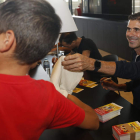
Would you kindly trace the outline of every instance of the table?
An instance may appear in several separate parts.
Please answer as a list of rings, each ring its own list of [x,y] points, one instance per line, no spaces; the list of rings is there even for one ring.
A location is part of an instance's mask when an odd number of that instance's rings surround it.
[[[82,140],[114,140],[113,136],[112,135],[112,126],[115,125],[129,122],[136,121],[140,121],[140,110],[139,110],[134,106],[126,100],[120,96],[116,93],[112,91],[106,90],[104,90],[100,84],[97,87],[93,88],[94,89],[78,86],[85,89],[79,93],[75,94],[73,92],[73,96],[74,95],[84,102],[89,105],[93,108],[96,108],[112,102],[116,103],[124,107],[121,111],[121,115],[117,117],[116,117],[109,121],[105,123],[100,123],[100,126],[98,130],[94,131],[85,130],[78,128],[71,127],[67,128],[51,130],[45,130],[41,136],[39,140]]]

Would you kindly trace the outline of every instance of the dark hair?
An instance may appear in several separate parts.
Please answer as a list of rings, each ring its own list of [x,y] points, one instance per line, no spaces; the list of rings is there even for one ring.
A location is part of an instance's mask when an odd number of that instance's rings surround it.
[[[54,45],[60,31],[61,25],[61,21],[59,17],[56,14],[53,8],[47,1],[43,0],[8,0],[0,5],[0,34],[4,33],[8,30],[12,30],[14,32],[16,40],[16,48],[14,54],[14,58],[16,58],[21,63],[31,64],[41,59],[47,55],[47,54],[51,49]]]
[[[133,14],[128,17],[129,20],[139,20],[140,22],[140,12]]]
[[[73,32],[70,32],[66,33],[62,33],[60,37],[59,42],[62,43],[62,41],[66,42],[67,44],[71,44],[73,41],[77,39],[77,37],[75,33]]]

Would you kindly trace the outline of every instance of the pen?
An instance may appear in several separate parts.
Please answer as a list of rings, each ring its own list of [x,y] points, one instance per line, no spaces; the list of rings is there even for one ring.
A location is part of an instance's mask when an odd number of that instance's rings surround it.
[[[111,80],[111,76],[110,78],[107,78],[101,81],[96,82],[96,84],[102,83],[104,81]]]
[[[110,78],[107,78],[99,82],[108,81],[106,80],[111,80],[111,76]]]

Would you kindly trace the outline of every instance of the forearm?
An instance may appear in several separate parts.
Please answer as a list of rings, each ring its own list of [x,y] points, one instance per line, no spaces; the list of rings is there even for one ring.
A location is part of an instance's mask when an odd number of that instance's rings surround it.
[[[85,111],[89,111],[94,112],[92,108],[84,103],[76,97],[72,95],[68,94],[67,99],[71,100],[73,102],[81,108],[85,110]]]
[[[113,62],[100,61],[101,63],[101,68],[97,71],[108,75],[114,75],[116,70],[116,64],[117,63]]]
[[[89,57],[90,55],[90,51],[88,50],[84,50],[82,53],[82,55]]]
[[[110,75],[114,75],[116,70],[116,64],[117,63],[113,62],[100,61],[101,63],[101,67],[98,71],[98,72]],[[89,62],[88,60],[89,64],[88,70],[94,71],[93,70],[95,69],[94,65],[95,61],[95,59],[93,59],[89,58]]]
[[[122,91],[126,91],[127,87],[126,88],[126,84],[118,84],[118,89],[116,90]]]
[[[116,64],[116,69],[115,76],[118,77],[128,79],[140,79],[140,61],[138,62],[131,62],[121,61],[117,61]]]
[[[73,54],[75,55],[70,55],[64,58],[65,61],[62,62],[62,64],[64,67],[66,69],[70,71],[83,71],[87,70],[94,71],[95,69],[95,68],[94,64],[96,60],[80,54]],[[116,70],[116,64],[117,63],[113,62],[100,61],[101,63],[101,68],[97,71],[103,73],[110,75],[114,75]]]
[[[70,95],[70,94],[66,97],[73,102],[85,111],[85,118],[81,125],[78,127],[86,129],[97,130],[99,127],[99,120],[97,115],[93,109],[92,108],[81,101],[76,97],[72,95]]]

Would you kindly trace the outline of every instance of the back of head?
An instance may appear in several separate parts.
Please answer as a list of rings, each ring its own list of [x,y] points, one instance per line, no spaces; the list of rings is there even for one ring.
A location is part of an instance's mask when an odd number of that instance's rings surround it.
[[[73,41],[77,39],[77,37],[75,33],[73,32],[70,32],[66,33],[62,33],[60,37],[59,42],[62,43],[62,41],[66,42],[67,44],[71,44]]]
[[[140,12],[133,14],[128,17],[129,20],[139,20],[140,22]]]
[[[22,65],[22,63],[31,64],[43,58],[51,49],[53,45],[54,45],[60,31],[61,26],[61,22],[59,17],[56,14],[54,10],[50,4],[47,1],[43,0],[7,0],[7,1],[1,4],[0,5],[0,34],[4,33],[8,30],[12,30],[14,33],[16,40],[16,48],[13,57],[18,60]]]

